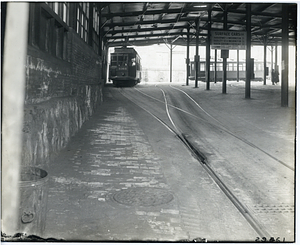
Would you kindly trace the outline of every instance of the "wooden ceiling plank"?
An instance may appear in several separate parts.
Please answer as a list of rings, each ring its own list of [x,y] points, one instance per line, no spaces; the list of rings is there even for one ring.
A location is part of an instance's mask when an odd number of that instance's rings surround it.
[[[195,21],[195,17],[189,17],[191,12],[200,12],[204,10],[212,9],[212,30],[216,29],[220,29],[223,23],[223,13],[225,8],[227,8],[228,14],[228,21],[227,23],[228,29],[243,30],[245,25],[244,19],[246,18],[246,10],[243,3],[220,4],[188,3],[179,4],[165,3],[151,5],[147,2],[143,3],[130,3],[132,4],[139,4],[134,9],[140,11],[126,12],[125,3],[117,3],[122,4],[117,7],[116,3],[104,3],[98,5],[101,10],[106,12],[102,14],[101,23],[107,38],[117,38],[121,35],[126,36],[133,36],[128,34],[133,32],[137,36],[143,32],[145,37],[150,38],[161,35],[164,37],[162,33],[159,34],[155,31],[165,31],[165,35],[171,34],[174,35],[179,35],[187,29],[189,24]],[[253,33],[260,35],[273,35],[281,32],[280,20],[282,19],[281,10],[277,3],[264,3],[262,4],[257,4],[251,13],[253,21],[251,24]],[[291,25],[290,23],[291,32],[295,33],[296,23],[295,18],[291,13],[290,17]],[[159,15],[159,18],[144,21],[143,15]],[[205,16],[200,18],[203,23],[202,30],[206,33],[206,24],[209,19]],[[297,13],[297,5],[290,7],[293,14]],[[169,13],[168,19],[163,17]],[[112,12],[111,6],[115,6],[114,7]],[[274,21],[275,17],[279,21]],[[180,8],[177,6],[183,6]]]

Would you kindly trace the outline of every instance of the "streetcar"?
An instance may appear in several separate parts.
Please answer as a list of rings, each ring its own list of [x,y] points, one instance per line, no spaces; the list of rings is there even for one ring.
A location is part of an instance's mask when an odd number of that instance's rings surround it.
[[[240,61],[238,62],[234,60],[227,60],[227,80],[246,80],[246,61]],[[263,81],[264,77],[264,62],[260,61],[254,61],[254,59],[251,59],[251,80],[258,81]],[[223,61],[219,59],[216,63],[216,72],[215,69],[215,62],[213,59],[210,64],[210,82],[215,82],[215,73],[217,81],[222,81],[223,65]],[[199,61],[199,66],[198,79],[204,81],[205,81],[205,77],[206,61]],[[195,64],[192,60],[190,67],[190,75],[188,79],[195,80]],[[267,76],[269,76],[269,68],[271,65],[269,61],[267,64]],[[239,69],[237,68],[239,64]]]
[[[115,48],[113,54],[112,52],[110,57],[109,74],[109,78],[113,83],[114,86],[118,86],[125,85],[133,86],[141,82],[141,72],[142,68],[141,64],[141,60],[137,52],[134,48],[124,47]]]

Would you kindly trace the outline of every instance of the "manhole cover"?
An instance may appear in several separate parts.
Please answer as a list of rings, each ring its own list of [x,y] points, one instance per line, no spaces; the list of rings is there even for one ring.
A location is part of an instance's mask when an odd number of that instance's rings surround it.
[[[170,192],[164,189],[158,188],[149,188],[145,187],[143,188],[133,188],[122,190],[117,192],[112,195],[112,200],[118,203],[131,206],[145,206],[143,207],[162,205],[162,204],[166,204],[172,201],[174,197]]]

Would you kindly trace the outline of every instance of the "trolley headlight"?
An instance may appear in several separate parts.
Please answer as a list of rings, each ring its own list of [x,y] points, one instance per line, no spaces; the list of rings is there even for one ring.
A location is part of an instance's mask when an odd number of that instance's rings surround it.
[[[122,76],[125,76],[125,73],[122,73]]]

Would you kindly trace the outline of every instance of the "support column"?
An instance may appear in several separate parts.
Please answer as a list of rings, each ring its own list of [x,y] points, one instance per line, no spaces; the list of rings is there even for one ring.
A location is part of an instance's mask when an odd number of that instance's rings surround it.
[[[273,69],[274,65],[273,67],[274,61],[273,62],[274,58],[274,51],[273,53],[274,49],[273,44],[271,47],[271,64],[269,72],[270,75],[271,73],[271,81],[273,78],[273,72],[272,74]]]
[[[277,73],[279,69],[278,66],[278,45],[276,40],[275,47],[275,67],[274,68],[276,72],[277,70]]]
[[[211,37],[210,39],[211,31],[211,9],[209,9],[208,12],[208,35],[206,41],[206,73],[205,71],[206,77],[206,89],[209,90],[210,90],[210,47]]]
[[[283,3],[282,6],[282,51],[281,80],[281,106],[284,107],[288,107],[288,65],[289,41],[289,15],[288,4]]]
[[[215,49],[215,58],[214,69],[215,67],[214,72],[214,80],[216,84],[217,82],[217,49]]]
[[[209,90],[210,90],[210,43],[207,43],[211,41],[209,40],[207,40],[206,49],[206,70],[205,74],[206,76],[206,89]]]
[[[170,47],[170,84],[172,81],[172,61],[173,49],[173,45],[171,42]]]
[[[264,38],[264,77],[263,84],[266,85],[267,67],[266,65],[267,51],[267,41],[265,36]]]
[[[227,61],[229,50],[221,50],[221,56],[223,59],[223,68],[222,89],[222,93],[225,94],[226,94],[227,84],[226,86],[227,78]],[[226,30],[227,30],[227,11],[225,8],[224,13],[224,18],[223,29]]]
[[[221,56],[223,59],[223,75],[222,82],[223,80],[222,87],[222,93],[225,94],[226,94],[227,84],[227,60],[229,52],[229,50],[221,50]]]
[[[190,85],[189,84],[190,67],[189,49],[190,39],[190,27],[188,27],[187,30],[187,51],[186,66],[186,86]]]
[[[199,56],[199,25],[200,19],[199,16],[196,20],[196,54],[194,59],[195,69],[195,88],[199,87],[198,86],[198,82],[199,66],[199,59],[200,61]]]
[[[108,54],[109,56],[108,51],[109,47],[106,41],[104,39],[103,41],[103,51],[101,47],[102,52],[103,68],[104,80],[105,78],[104,82],[105,84],[108,79]]]
[[[239,49],[237,49],[237,82],[239,82]]]
[[[246,61],[246,75],[245,94],[245,98],[250,98],[251,94],[250,90],[251,80],[251,39],[251,4],[247,3],[249,4],[246,4],[246,28],[247,34]]]

